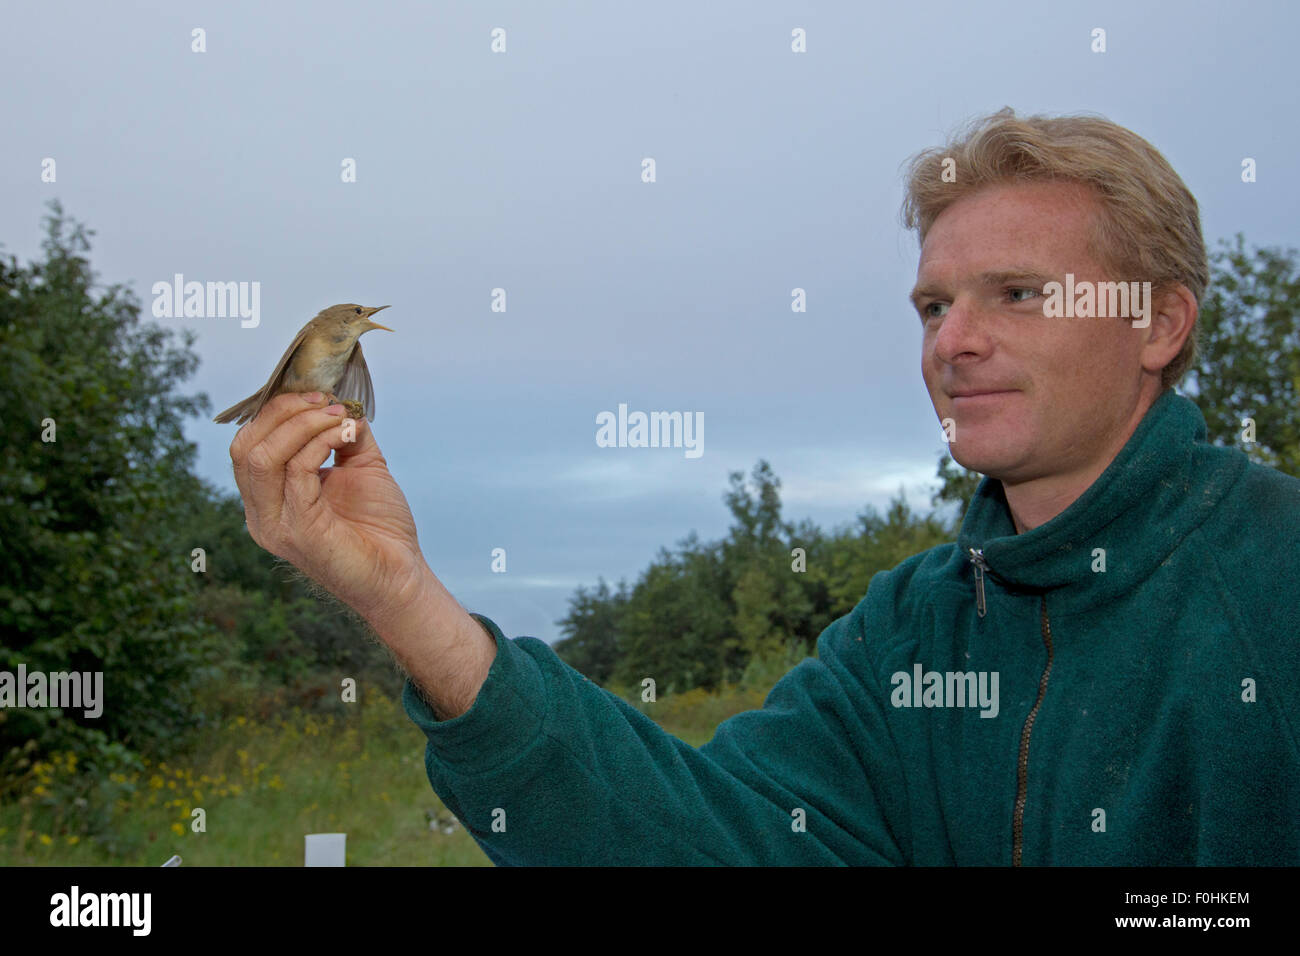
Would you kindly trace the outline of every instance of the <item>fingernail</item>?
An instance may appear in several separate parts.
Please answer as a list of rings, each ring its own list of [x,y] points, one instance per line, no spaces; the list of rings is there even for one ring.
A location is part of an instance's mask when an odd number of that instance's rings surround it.
[[[344,406],[340,404],[335,404],[327,407],[323,410],[328,414],[335,415],[342,415],[345,410]]]
[[[319,403],[324,398],[323,393],[318,391],[316,392],[307,393],[303,395],[304,400],[311,404]]]

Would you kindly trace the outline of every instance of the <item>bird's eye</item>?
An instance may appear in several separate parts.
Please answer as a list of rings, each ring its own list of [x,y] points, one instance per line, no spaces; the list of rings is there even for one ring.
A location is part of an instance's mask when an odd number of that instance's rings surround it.
[[[362,311],[360,307],[354,308],[354,312],[359,315]]]

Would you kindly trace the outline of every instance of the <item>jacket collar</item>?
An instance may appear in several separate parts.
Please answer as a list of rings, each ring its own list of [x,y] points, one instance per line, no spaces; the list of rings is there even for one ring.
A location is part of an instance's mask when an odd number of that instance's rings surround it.
[[[1152,404],[1125,446],[1098,479],[1063,512],[1039,527],[1017,535],[1000,481],[984,477],[977,489],[956,539],[960,558],[970,559],[972,549],[982,549],[989,579],[1009,590],[1054,591],[1053,604],[1063,610],[1077,609],[1115,598],[1150,576],[1188,534],[1205,521],[1248,462],[1243,453],[1207,445],[1205,420],[1195,403],[1169,388]]]

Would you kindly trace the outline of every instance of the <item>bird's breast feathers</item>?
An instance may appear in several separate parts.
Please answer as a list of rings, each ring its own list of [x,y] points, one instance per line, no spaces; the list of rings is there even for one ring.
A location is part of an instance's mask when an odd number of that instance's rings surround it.
[[[317,390],[332,391],[342,377],[352,351],[349,349],[339,353],[327,355],[317,355],[314,362],[304,361],[301,355],[297,355],[286,371],[285,388],[291,391],[299,390],[308,391]]]

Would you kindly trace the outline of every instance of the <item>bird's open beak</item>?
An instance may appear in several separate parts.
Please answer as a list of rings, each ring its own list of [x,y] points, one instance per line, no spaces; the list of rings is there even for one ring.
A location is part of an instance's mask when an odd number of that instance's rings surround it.
[[[386,305],[384,306],[376,307],[365,310],[365,314],[368,320],[368,329],[380,329],[388,331],[395,331],[384,325],[375,322],[369,317],[378,312],[389,307]]]

